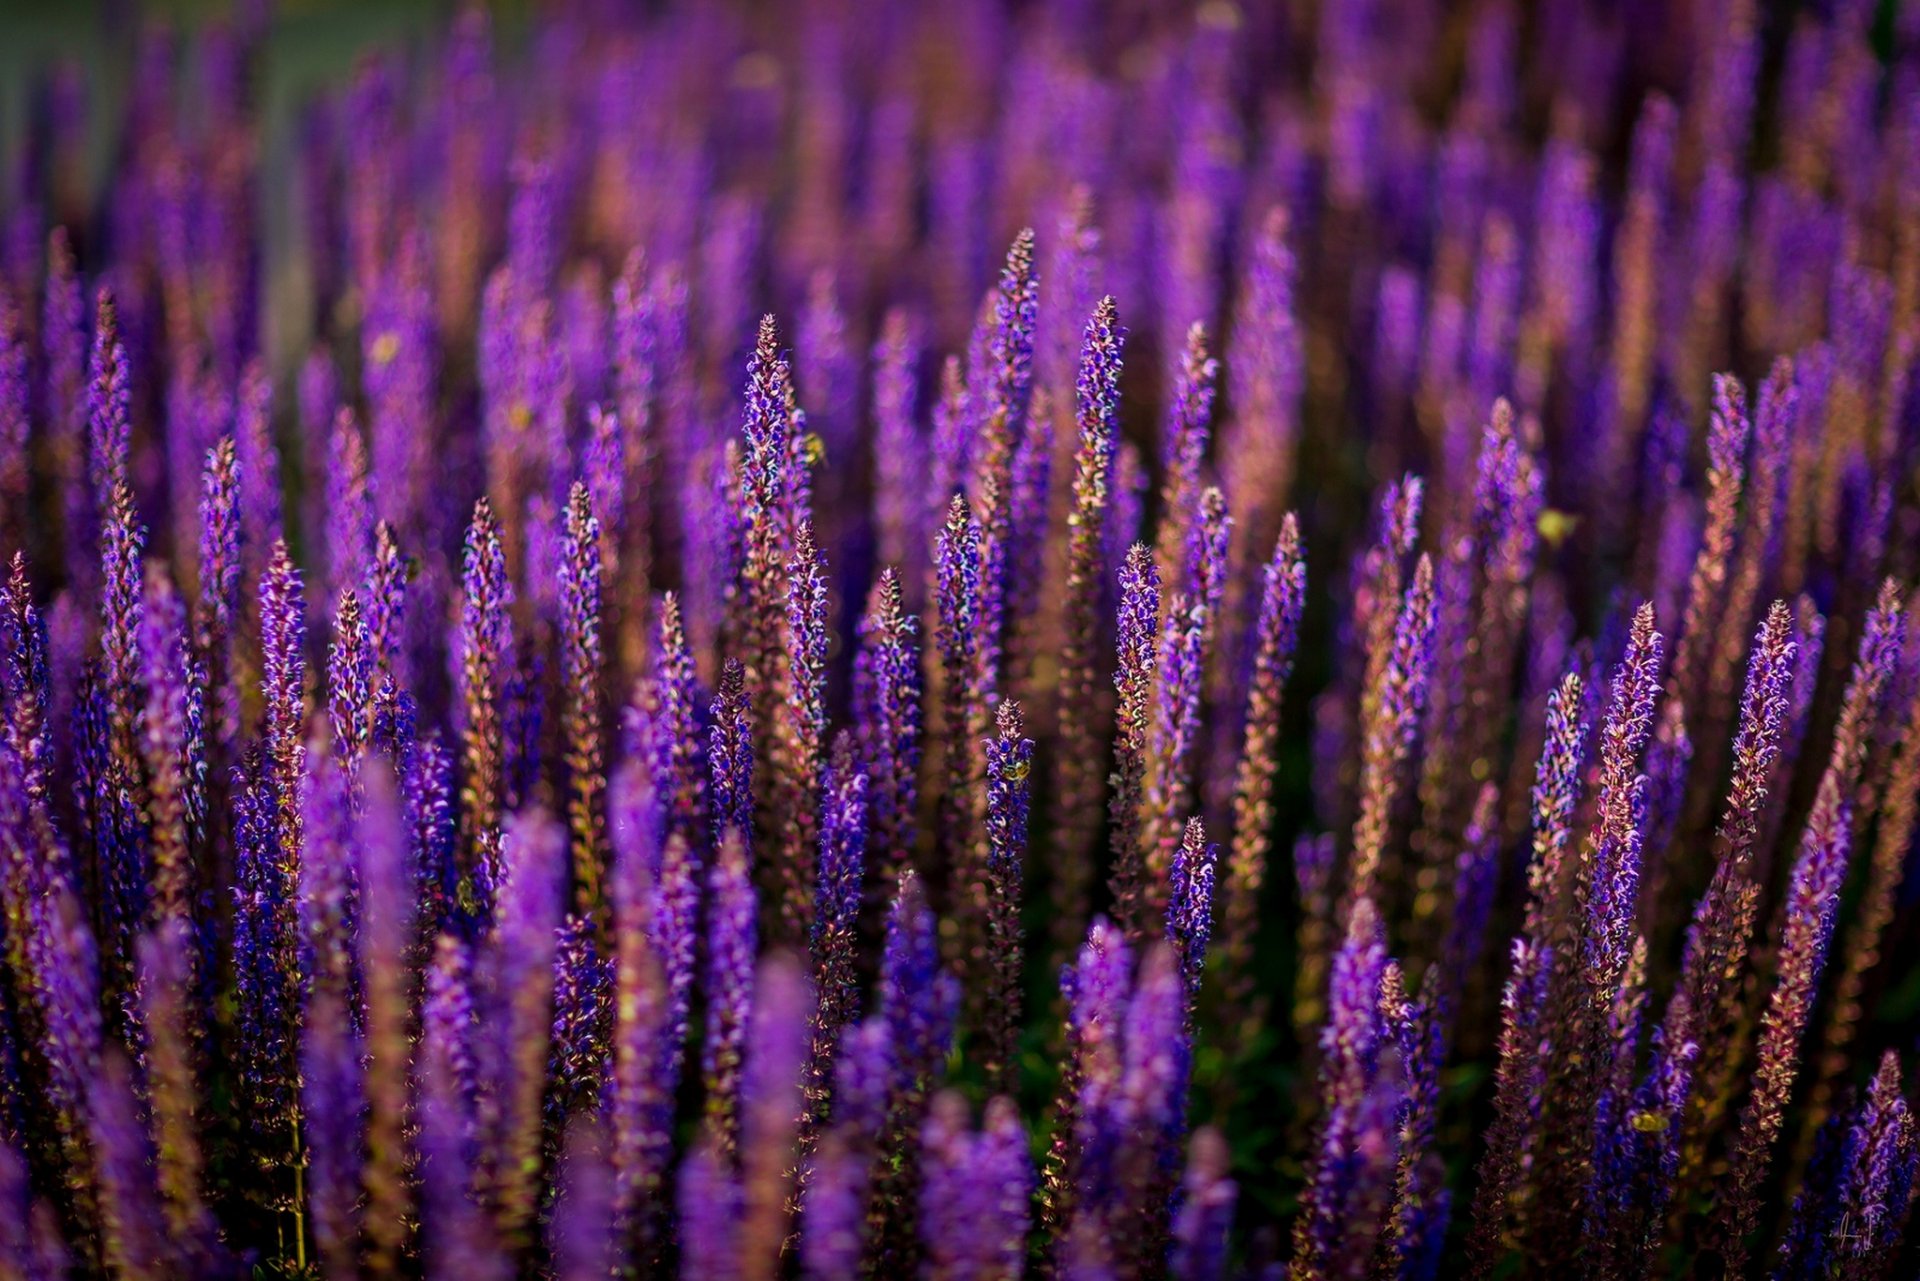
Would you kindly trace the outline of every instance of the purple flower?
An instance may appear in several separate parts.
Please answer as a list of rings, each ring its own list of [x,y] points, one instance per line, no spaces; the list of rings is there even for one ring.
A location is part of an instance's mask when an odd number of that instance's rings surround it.
[[[1019,1275],[1025,1254],[1032,1180],[1025,1133],[1011,1100],[999,1095],[989,1103],[984,1126],[977,1134],[970,1130],[967,1104],[954,1092],[943,1092],[934,1099],[923,1135],[921,1223],[928,1274],[952,1281],[978,1281]]]
[[[920,658],[916,646],[917,621],[905,610],[900,575],[890,567],[880,574],[859,632],[861,644],[854,665],[855,734],[862,765],[868,777],[868,808],[872,847],[889,873],[897,874],[911,849],[915,835],[922,724]]]
[[[129,481],[130,421],[130,386],[127,351],[121,337],[114,295],[104,287],[97,296],[88,385],[89,477],[99,512],[106,513],[113,509],[115,488]]]
[[[1147,835],[1143,825],[1149,739],[1159,663],[1157,645],[1160,605],[1160,585],[1150,549],[1144,544],[1134,544],[1121,571],[1115,683],[1119,696],[1114,752],[1116,765],[1109,811],[1114,860],[1112,884],[1117,916],[1132,940],[1144,937],[1150,894]]]
[[[748,1020],[753,1002],[753,962],[756,946],[755,896],[745,843],[739,828],[729,827],[720,839],[708,884],[707,959],[705,980],[706,1030],[702,1043],[702,1066],[707,1092],[706,1115],[711,1139],[726,1160],[733,1161],[738,1140],[740,1072]]]
[[[825,756],[826,709],[825,666],[832,639],[827,623],[827,564],[815,546],[812,524],[803,520],[795,531],[793,557],[787,568],[786,628],[788,672],[776,755],[770,777],[770,808],[782,817],[770,855],[780,881],[782,918],[789,932],[804,932],[811,918],[822,770]]]
[[[714,845],[718,847],[731,834],[745,846],[753,830],[753,790],[754,754],[749,703],[745,685],[745,669],[736,659],[728,661],[711,707],[708,758],[712,774],[711,789]]]
[[[1901,623],[1900,600],[1895,584],[1889,579],[1867,620],[1829,759],[1793,865],[1777,945],[1777,979],[1761,1020],[1753,1089],[1741,1114],[1727,1182],[1720,1190],[1713,1226],[1716,1244],[1733,1272],[1748,1258],[1747,1238],[1757,1225],[1760,1210],[1759,1185],[1765,1177],[1799,1066],[1799,1049],[1826,961],[1853,840],[1853,804],[1867,745],[1867,727],[1878,719],[1880,699],[1897,663]]]
[[[1432,562],[1423,554],[1397,614],[1374,708],[1363,719],[1361,803],[1354,830],[1350,899],[1371,897],[1385,849],[1394,801],[1399,792],[1401,768],[1413,749],[1418,722],[1425,706],[1434,663],[1435,605]]]
[[[1060,743],[1055,783],[1061,898],[1069,907],[1062,912],[1056,938],[1075,946],[1086,916],[1078,904],[1093,881],[1092,847],[1099,831],[1105,749],[1101,729],[1102,604],[1107,595],[1108,573],[1103,536],[1115,481],[1121,356],[1124,335],[1111,297],[1102,300],[1086,325],[1076,395],[1078,434],[1062,596],[1063,633],[1059,656],[1058,692]]]
[[[506,869],[492,934],[476,960],[475,989],[479,1016],[476,1043],[480,1097],[480,1131],[485,1141],[481,1182],[503,1241],[514,1245],[531,1229],[537,1202],[542,1113],[553,1001],[553,958],[565,900],[566,839],[564,830],[547,814],[536,810],[515,816],[503,836],[502,857]]]
[[[1282,696],[1292,670],[1305,601],[1306,572],[1297,521],[1289,513],[1263,574],[1259,613],[1254,632],[1252,669],[1246,696],[1244,736],[1234,774],[1232,840],[1228,851],[1222,920],[1229,991],[1242,1002],[1252,997],[1251,957],[1275,816],[1273,804],[1281,729]]]
[[[1213,903],[1218,846],[1206,844],[1204,824],[1197,816],[1187,822],[1180,847],[1175,853],[1170,870],[1170,898],[1167,916],[1167,940],[1175,947],[1191,1001],[1196,997],[1203,972],[1213,924]]]
[[[601,533],[586,486],[576,481],[568,495],[564,551],[560,565],[562,679],[566,697],[562,728],[569,787],[567,809],[579,910],[592,914],[602,909],[605,817],[603,811],[604,773],[600,682],[604,662],[601,629],[602,593]]]
[[[1175,1281],[1221,1281],[1228,1263],[1228,1239],[1239,1189],[1229,1176],[1227,1146],[1219,1131],[1209,1126],[1197,1130],[1192,1138],[1181,1193],[1181,1204],[1174,1232],[1175,1242],[1169,1270]]]
[[[1021,916],[1028,835],[1030,781],[1034,743],[1026,737],[1018,703],[1006,699],[996,712],[997,736],[985,744],[987,784],[986,831],[989,847],[986,868],[988,899],[988,948],[992,959],[990,989],[983,1009],[987,1025],[987,1066],[995,1088],[1005,1091],[1012,1083],[1015,1072],[1016,1039],[1021,1022],[1024,952]]]
[[[1358,898],[1351,912],[1346,939],[1334,957],[1328,1017],[1321,1031],[1321,1123],[1308,1186],[1294,1233],[1294,1274],[1345,1276],[1361,1274],[1390,1195],[1394,1155],[1382,1111],[1381,1053],[1390,1033],[1380,999],[1389,964],[1378,916],[1370,899]]]
[[[505,735],[502,704],[513,651],[513,633],[509,610],[512,600],[500,530],[487,499],[477,502],[465,542],[458,677],[463,710],[463,777],[460,814],[461,910],[483,919],[491,909],[493,888],[500,883],[499,839],[505,788]]]

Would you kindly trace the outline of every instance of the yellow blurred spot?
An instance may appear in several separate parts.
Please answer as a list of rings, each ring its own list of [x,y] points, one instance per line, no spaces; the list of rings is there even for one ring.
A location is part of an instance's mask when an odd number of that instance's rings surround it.
[[[399,353],[400,339],[396,333],[389,331],[379,334],[372,347],[371,356],[374,363],[381,366],[389,365]]]
[[[826,460],[826,450],[824,442],[817,433],[808,433],[803,439],[803,449],[807,464],[811,468],[818,467]]]
[[[1632,1128],[1639,1133],[1658,1133],[1663,1131],[1669,1126],[1666,1116],[1651,1112],[1641,1111],[1634,1113],[1631,1122]]]
[[[1540,535],[1551,547],[1558,547],[1572,534],[1579,521],[1578,516],[1557,509],[1547,508],[1540,513],[1537,522],[1537,528]]]

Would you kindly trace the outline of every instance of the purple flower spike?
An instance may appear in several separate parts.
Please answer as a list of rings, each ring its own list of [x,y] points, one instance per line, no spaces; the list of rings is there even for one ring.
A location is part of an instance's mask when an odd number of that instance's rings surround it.
[[[936,544],[936,595],[939,622],[936,641],[941,661],[942,693],[942,738],[945,754],[945,775],[940,814],[942,849],[950,853],[958,867],[966,893],[972,891],[965,860],[970,856],[976,755],[971,733],[977,715],[984,713],[984,694],[976,683],[980,634],[978,608],[980,589],[982,531],[963,494],[954,494]]]
[[[361,1066],[362,1047],[353,1027],[343,993],[327,987],[316,992],[306,1005],[301,1046],[301,1102],[307,1158],[307,1213],[324,1267],[338,1274],[352,1271],[360,1223],[356,1204],[365,1133],[365,1100]]]
[[[357,823],[358,873],[362,908],[357,957],[365,995],[367,1150],[363,1180],[368,1201],[364,1215],[370,1269],[395,1268],[407,1244],[405,1223],[410,1210],[408,1126],[412,1020],[415,1001],[410,963],[417,944],[416,920],[417,900],[404,815],[395,781],[385,764],[374,764],[363,776],[364,806]]]
[[[1026,429],[1039,287],[1033,264],[1034,234],[1028,229],[1021,231],[1010,248],[992,304],[992,326],[987,345],[984,394],[978,406],[980,440],[973,489],[981,520],[981,564],[976,605],[977,687],[980,697],[988,700],[1000,685],[1014,551],[1014,463]],[[979,707],[969,728],[969,738],[986,733],[985,708]]]
[[[593,1121],[581,1120],[568,1127],[554,1179],[557,1193],[547,1231],[555,1281],[601,1281],[626,1264],[614,1230],[612,1169],[601,1133]]]
[[[1191,1140],[1181,1194],[1181,1204],[1174,1230],[1174,1246],[1169,1269],[1174,1281],[1224,1281],[1228,1260],[1228,1238],[1237,1199],[1238,1187],[1228,1175],[1228,1150],[1219,1131],[1210,1126],[1198,1129]]]
[[[1747,1239],[1759,1222],[1759,1193],[1798,1073],[1800,1047],[1826,961],[1853,840],[1853,810],[1872,726],[1880,717],[1880,701],[1898,663],[1902,617],[1897,586],[1888,579],[1868,617],[1829,757],[1791,874],[1777,948],[1777,980],[1761,1021],[1753,1090],[1741,1115],[1727,1182],[1721,1189],[1713,1223],[1715,1241],[1732,1274],[1740,1272],[1748,1255]]]
[[[365,582],[371,564],[376,505],[371,464],[360,425],[350,409],[342,407],[334,420],[328,456],[324,503],[328,560],[327,597],[333,599]]]
[[[605,852],[604,779],[601,684],[603,663],[601,530],[585,485],[576,481],[569,492],[564,551],[560,565],[562,680],[566,695],[562,728],[568,777],[567,807],[578,910],[589,915],[602,911]]]
[[[921,340],[911,312],[895,307],[882,321],[879,339],[873,351],[873,408],[877,481],[874,498],[880,558],[889,564],[924,567],[926,525],[938,512],[923,496],[922,484],[928,472],[927,444],[916,421],[917,383],[921,361]]]
[[[1353,1276],[1362,1273],[1392,1182],[1393,1153],[1380,1144],[1377,1091],[1381,1052],[1389,1031],[1381,1011],[1382,987],[1389,965],[1378,915],[1370,899],[1358,898],[1352,907],[1346,939],[1334,958],[1328,1017],[1321,1033],[1321,1086],[1323,1115],[1310,1180],[1294,1232],[1293,1276]]]
[[[1080,905],[1093,881],[1092,849],[1100,827],[1106,746],[1103,742],[1100,687],[1103,662],[1103,604],[1109,591],[1104,536],[1112,496],[1118,440],[1119,383],[1124,335],[1112,297],[1103,299],[1086,325],[1076,392],[1078,434],[1062,596],[1063,635],[1059,658],[1058,695],[1060,738],[1055,780],[1060,902],[1069,906],[1060,915],[1055,939],[1075,947],[1084,931],[1085,911]]]
[[[374,726],[374,665],[368,634],[358,595],[349,589],[340,598],[328,660],[328,713],[335,751],[343,768],[352,772],[371,743]]]
[[[89,446],[89,476],[98,510],[104,514],[113,508],[115,488],[129,481],[130,421],[130,387],[127,352],[121,338],[114,296],[103,288],[97,298],[89,371],[88,404]]]
[[[1160,585],[1150,549],[1144,544],[1134,545],[1121,572],[1115,683],[1119,697],[1114,753],[1116,759],[1115,790],[1108,807],[1114,852],[1113,892],[1116,903],[1115,913],[1133,941],[1144,937],[1151,898],[1143,810],[1153,703],[1157,685]]]
[[[0,735],[18,762],[24,794],[31,802],[42,803],[47,798],[47,771],[54,746],[47,720],[52,702],[46,622],[34,604],[24,551],[14,552],[5,584],[0,584]]]
[[[923,1135],[921,1225],[929,1274],[955,1281],[983,1281],[1019,1275],[1025,1252],[1032,1179],[1024,1132],[1011,1100],[999,1095],[989,1105],[984,1128],[977,1134],[970,1131],[967,1103],[956,1093],[944,1092],[934,1099]]]
[[[1189,810],[1196,790],[1195,767],[1201,728],[1203,680],[1208,665],[1224,588],[1231,526],[1220,489],[1210,486],[1196,499],[1194,517],[1161,629],[1158,686],[1150,745],[1145,841],[1151,898],[1156,910],[1164,906],[1167,869],[1178,841],[1176,816]]]
[[[230,645],[239,613],[242,560],[239,463],[234,437],[226,436],[206,455],[199,512],[199,595],[193,611],[194,643],[206,664],[215,742],[227,751],[238,731],[238,693],[227,684],[232,660]]]
[[[873,1203],[877,1210],[868,1261],[875,1269],[911,1268],[918,1254],[917,1213],[920,1183],[917,1136],[927,1100],[939,1082],[952,1041],[960,991],[957,982],[941,967],[937,926],[918,876],[908,869],[902,873],[887,924],[877,1005],[878,1026],[886,1030],[877,1045],[886,1052],[890,1077],[885,1121],[874,1177]],[[861,1052],[849,1046],[854,1062],[871,1056],[874,1045]]]
[[[201,670],[190,658],[185,605],[157,565],[149,565],[141,626],[142,669],[146,695],[140,746],[147,773],[149,794],[148,814],[153,906],[158,919],[185,918],[193,888],[191,843],[201,823],[205,806],[197,772],[203,744],[197,738],[205,717]]]
[[[508,825],[501,848],[506,874],[500,888],[498,914],[476,975],[481,1045],[482,1113],[491,1163],[483,1179],[502,1241],[519,1244],[531,1229],[537,1202],[542,1115],[553,1001],[553,958],[565,900],[567,839],[564,829],[544,812],[533,810],[516,816]]]
[[[622,1239],[638,1239],[642,1258],[649,1257],[659,1238],[663,1207],[658,1200],[671,1160],[673,1096],[679,1077],[684,1036],[684,1005],[677,1012],[662,954],[679,963],[677,941],[685,942],[685,980],[691,984],[692,922],[676,922],[658,909],[662,901],[652,870],[659,840],[659,814],[639,766],[630,764],[616,779],[612,791],[611,829],[613,857],[609,887],[615,943],[612,1055],[605,1109],[610,1127],[613,1174],[612,1219]],[[650,939],[650,927],[662,934],[664,947]]]
[[[855,935],[862,898],[867,820],[867,776],[856,768],[851,738],[844,731],[836,742],[833,758],[824,775],[817,888],[809,941],[819,1002],[813,1018],[807,1077],[807,1143],[826,1114],[831,1092],[832,1063],[841,1031],[857,1014]]]
[[[811,1281],[830,1281],[859,1274],[864,1253],[864,1234],[868,1185],[865,1157],[840,1129],[829,1133],[816,1152],[809,1167],[800,1238],[801,1274]]]
[[[1375,708],[1363,723],[1361,806],[1354,830],[1349,899],[1371,898],[1386,850],[1392,813],[1400,787],[1401,769],[1411,752],[1432,676],[1435,627],[1435,592],[1431,559],[1421,556],[1393,626],[1392,638]]]
[[[713,838],[716,848],[731,834],[745,847],[753,830],[753,792],[754,754],[749,703],[745,685],[745,669],[737,659],[728,661],[712,704],[708,755],[711,772]]]
[[[1536,949],[1546,946],[1549,930],[1569,927],[1571,907],[1563,895],[1565,857],[1571,837],[1571,822],[1579,794],[1588,724],[1579,717],[1583,704],[1583,685],[1578,673],[1568,672],[1548,697],[1545,720],[1545,739],[1532,790],[1532,852],[1528,867],[1529,892],[1524,932]]]
[[[697,678],[682,619],[679,599],[671,593],[661,597],[653,651],[653,669],[642,687],[641,698],[626,714],[624,737],[627,756],[645,761],[651,786],[668,799],[665,810],[669,828],[685,841],[703,846],[708,839],[707,784],[704,744],[697,722]]]
[[[1606,718],[1602,724],[1599,751],[1600,789],[1596,804],[1597,817],[1582,877],[1587,890],[1584,962],[1587,983],[1600,1000],[1610,1000],[1628,963],[1640,873],[1640,844],[1644,834],[1643,798],[1646,786],[1637,764],[1649,738],[1659,687],[1664,638],[1655,630],[1651,605],[1642,605],[1635,614],[1626,652],[1615,675]]]
[[[462,909],[483,919],[491,909],[491,891],[500,881],[499,841],[505,801],[505,730],[502,706],[513,654],[513,634],[509,610],[512,600],[500,530],[487,499],[477,502],[465,542],[458,677],[463,711],[463,774],[460,827]]]
[[[142,1119],[130,1068],[124,1056],[114,1049],[97,1066],[89,1094],[90,1136],[97,1181],[101,1237],[100,1249],[106,1266],[119,1276],[163,1275],[175,1267],[176,1256],[149,1171],[153,1158],[151,1141]]]
[[[855,659],[854,686],[857,745],[869,780],[868,799],[871,847],[888,873],[898,875],[916,836],[917,778],[922,749],[920,658],[916,646],[917,620],[905,610],[900,574],[890,567],[881,572],[860,629],[861,647]]]
[[[1189,328],[1174,391],[1162,462],[1165,477],[1161,497],[1164,514],[1157,550],[1157,562],[1163,580],[1174,581],[1195,520],[1203,483],[1203,470],[1209,445],[1215,385],[1220,363],[1208,355],[1206,327],[1197,322]]]
[[[1237,1005],[1257,999],[1249,969],[1275,819],[1273,800],[1281,732],[1282,697],[1293,666],[1308,581],[1297,521],[1290,512],[1282,521],[1281,533],[1263,574],[1259,613],[1254,635],[1253,666],[1246,697],[1244,737],[1235,771],[1232,803],[1233,833],[1228,855],[1222,924],[1227,986]],[[1250,1007],[1247,1025],[1256,1017],[1256,1010]]]
[[[546,1112],[550,1125],[563,1129],[568,1119],[601,1096],[611,1053],[614,969],[596,940],[597,924],[589,918],[571,913],[561,926],[555,950],[553,1005],[547,1073]]]
[[[1696,905],[1686,940],[1679,982],[1662,1024],[1667,1045],[1677,1046],[1692,1042],[1702,1047],[1709,1066],[1719,1059],[1729,1026],[1739,1017],[1740,1003],[1729,977],[1736,974],[1749,947],[1760,900],[1751,865],[1766,793],[1788,711],[1797,652],[1791,615],[1784,602],[1775,602],[1755,636],[1734,746],[1734,772],[1723,818],[1714,838],[1715,867],[1708,888]]]
[[[0,287],[0,503],[10,515],[3,533],[17,546],[24,538],[28,521],[26,503],[28,499],[30,406],[29,347],[20,313],[10,293]]]
[[[274,830],[278,860],[290,889],[296,879],[301,842],[300,805],[302,778],[306,758],[305,645],[305,604],[300,577],[283,542],[276,542],[260,584],[259,603],[265,711],[265,747],[276,817]]]
[[[786,952],[774,952],[761,962],[753,980],[753,1004],[740,1087],[739,1148],[738,1160],[743,1196],[737,1232],[742,1265],[748,1275],[772,1275],[787,1237],[796,1136],[803,1107],[802,1077],[807,1053],[807,1027],[816,997],[798,963]]]
[[[802,522],[795,531],[793,557],[787,567],[786,631],[787,641],[787,678],[773,771],[770,775],[770,810],[781,817],[771,855],[780,886],[782,926],[794,938],[804,935],[811,920],[821,774],[825,761],[826,708],[825,666],[832,639],[828,626],[826,559],[816,549],[811,522]]]
[[[214,1224],[201,1198],[205,1162],[199,1138],[198,1092],[194,1036],[189,1032],[198,1013],[192,1006],[194,953],[190,926],[184,918],[167,918],[139,941],[138,959],[148,1096],[156,1145],[159,1190],[163,1193],[168,1227],[175,1239],[199,1251],[212,1246]]]
[[[702,1140],[681,1165],[677,1182],[682,1272],[688,1275],[721,1278],[742,1276],[740,1226],[743,1197],[739,1179],[712,1141]]]
[[[753,960],[756,946],[755,897],[746,847],[739,828],[729,827],[722,835],[709,881],[705,992],[707,1007],[706,1032],[702,1044],[702,1065],[707,1091],[706,1119],[713,1144],[730,1163],[735,1156],[739,1137],[740,1073],[748,1020],[753,1001]]]
[[[1177,951],[1190,1002],[1197,997],[1213,925],[1213,904],[1218,846],[1207,844],[1202,819],[1195,817],[1188,820],[1179,849],[1175,853],[1170,871],[1170,898],[1167,916],[1167,937]]]
[[[1034,743],[1025,736],[1019,704],[1006,699],[996,711],[997,737],[985,744],[987,780],[986,831],[989,847],[986,869],[988,892],[988,949],[992,960],[990,990],[982,1007],[986,1025],[986,1061],[990,1087],[1002,1093],[1011,1089],[1016,1072],[1016,1040],[1021,1024],[1024,953],[1021,915],[1028,835],[1030,781]]]

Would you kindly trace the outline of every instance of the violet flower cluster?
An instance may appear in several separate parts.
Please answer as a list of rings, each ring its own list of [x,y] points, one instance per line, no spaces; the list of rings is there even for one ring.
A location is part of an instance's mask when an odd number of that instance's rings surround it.
[[[299,20],[250,3],[191,28],[118,24],[93,64],[31,60],[0,139],[0,1277],[1060,1281],[1916,1276],[1919,1137],[1908,1096],[1920,1040],[1920,596],[1920,6],[1699,4],[835,2],[623,6],[563,0],[495,25],[479,6],[284,93],[275,67]]]

